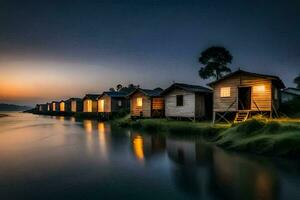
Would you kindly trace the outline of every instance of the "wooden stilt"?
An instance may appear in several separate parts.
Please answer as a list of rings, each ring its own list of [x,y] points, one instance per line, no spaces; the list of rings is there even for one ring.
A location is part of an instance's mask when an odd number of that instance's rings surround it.
[[[215,110],[213,113],[213,124],[215,124],[216,114]]]

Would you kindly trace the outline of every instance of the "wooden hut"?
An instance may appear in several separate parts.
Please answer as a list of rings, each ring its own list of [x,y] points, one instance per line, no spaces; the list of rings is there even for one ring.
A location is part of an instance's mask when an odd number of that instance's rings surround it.
[[[130,100],[130,111],[131,117],[162,117],[164,114],[164,99],[161,95],[161,94],[163,90],[159,88],[153,90],[137,88],[132,92],[128,95],[128,96]]]
[[[78,98],[70,98],[68,101],[70,105],[68,108],[69,110],[70,108],[70,112],[74,113],[79,112],[83,112],[83,103],[82,99]]]
[[[284,84],[279,77],[248,72],[242,70],[238,70],[225,76],[220,79],[209,84],[207,84],[213,88],[213,121],[215,121],[216,116],[218,116],[226,121],[228,121],[225,116],[229,113],[235,113],[235,122],[239,122],[244,121],[251,116],[255,114],[260,113],[272,117],[273,113],[277,114],[277,110],[279,106],[280,99],[279,94],[280,89],[285,88]]]
[[[129,100],[127,97],[128,93],[123,92],[111,91],[106,91],[108,92],[103,92],[103,94],[102,95],[98,97],[98,112],[101,113],[112,113],[117,112],[123,109],[129,109],[130,105]]]
[[[51,103],[51,111],[54,112],[59,112],[59,102],[53,101]]]
[[[165,102],[165,116],[168,117],[182,118],[201,119],[210,118],[212,113],[212,90],[198,85],[191,85],[180,83],[174,83],[161,94],[164,96]]]
[[[88,113],[97,113],[98,111],[98,102],[97,100],[100,95],[98,94],[87,94],[83,99],[83,112]]]

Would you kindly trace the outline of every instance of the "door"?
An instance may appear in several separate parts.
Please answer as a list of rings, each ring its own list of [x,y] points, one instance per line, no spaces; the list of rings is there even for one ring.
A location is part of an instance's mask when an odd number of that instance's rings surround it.
[[[238,90],[238,109],[241,110],[251,110],[251,87],[240,87]]]

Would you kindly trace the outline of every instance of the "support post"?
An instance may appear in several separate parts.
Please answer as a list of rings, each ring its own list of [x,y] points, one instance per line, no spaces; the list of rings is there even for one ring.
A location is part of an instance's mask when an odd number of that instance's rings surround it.
[[[213,110],[213,124],[215,124],[216,114],[215,110],[214,112]]]

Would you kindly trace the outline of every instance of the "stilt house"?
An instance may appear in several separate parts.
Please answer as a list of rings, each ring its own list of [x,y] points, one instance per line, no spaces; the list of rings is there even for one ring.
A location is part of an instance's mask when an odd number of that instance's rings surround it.
[[[285,88],[284,84],[280,78],[276,76],[260,74],[248,72],[242,70],[238,70],[234,72],[227,75],[216,81],[207,84],[213,88],[213,118],[215,121],[216,116],[223,120],[228,121],[226,117],[229,113],[235,114],[235,122],[240,122],[245,120],[251,116],[258,113],[266,115],[271,117],[277,114],[277,110],[279,106],[280,99],[279,94],[280,89]]]

